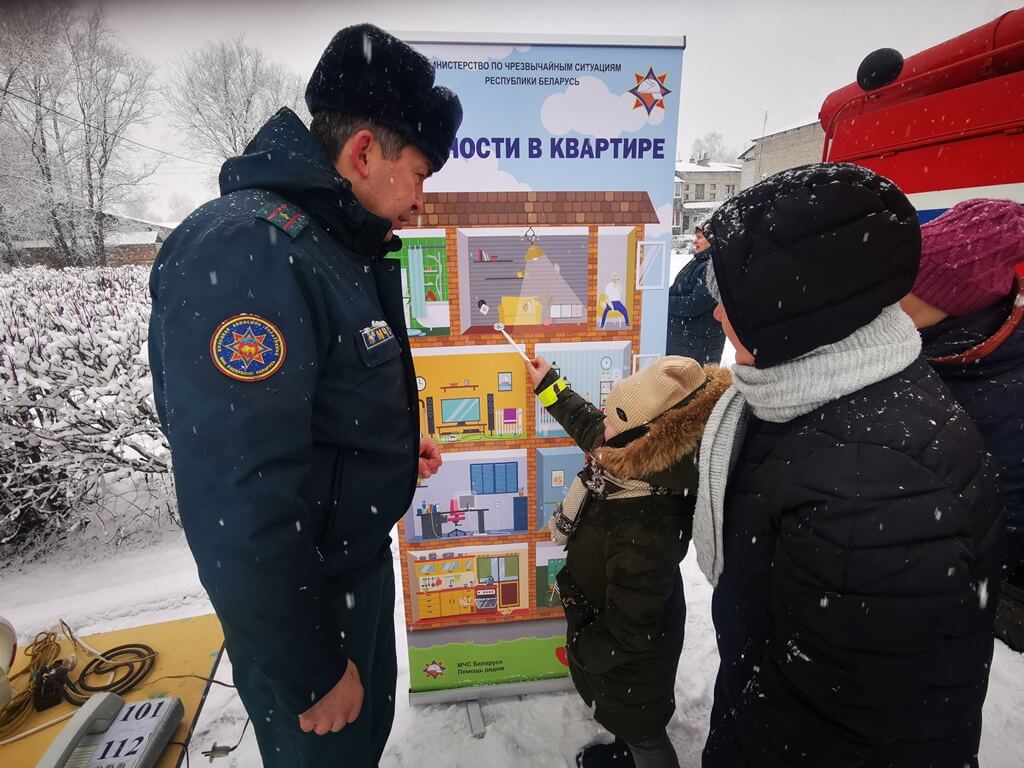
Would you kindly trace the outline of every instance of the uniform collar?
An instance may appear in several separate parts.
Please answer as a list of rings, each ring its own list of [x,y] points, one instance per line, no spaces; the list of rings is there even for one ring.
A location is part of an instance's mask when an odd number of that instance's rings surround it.
[[[392,226],[391,222],[368,211],[358,200],[352,191],[350,182],[339,175],[336,201],[334,205],[317,201],[312,204],[317,209],[311,212],[343,246],[359,255],[372,259],[381,258],[401,248],[401,239],[393,235],[390,241],[384,240]]]
[[[294,112],[284,107],[264,125],[246,148],[244,155],[226,160],[219,177],[222,195],[241,189],[261,189],[277,194],[315,219],[343,248],[365,258],[374,259],[401,248],[401,241],[397,238],[384,242],[392,223],[370,212],[356,199],[349,181],[341,177],[321,146]]]

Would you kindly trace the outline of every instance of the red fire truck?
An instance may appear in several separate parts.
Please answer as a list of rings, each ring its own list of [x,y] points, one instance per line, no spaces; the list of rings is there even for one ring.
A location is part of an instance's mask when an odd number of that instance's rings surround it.
[[[893,180],[907,193],[925,222],[962,200],[975,197],[1012,199],[1024,203],[1024,8],[1006,13],[993,21],[905,59],[894,51],[872,53],[875,64],[866,59],[858,75],[858,83],[849,84],[826,97],[819,115],[825,134],[823,160],[864,165]]]

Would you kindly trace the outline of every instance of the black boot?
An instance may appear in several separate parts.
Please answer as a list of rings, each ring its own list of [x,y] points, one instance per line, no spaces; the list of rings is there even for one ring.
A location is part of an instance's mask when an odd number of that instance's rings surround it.
[[[595,744],[586,747],[576,754],[576,765],[580,768],[636,768],[631,752],[625,742],[617,738],[614,742],[609,744]]]
[[[1008,582],[1004,582],[995,617],[994,628],[996,637],[1002,640],[1014,651],[1024,653],[1024,589]]]

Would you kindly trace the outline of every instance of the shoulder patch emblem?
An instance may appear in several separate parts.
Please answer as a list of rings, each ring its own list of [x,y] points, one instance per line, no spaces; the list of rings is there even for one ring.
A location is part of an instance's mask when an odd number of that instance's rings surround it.
[[[259,212],[258,217],[271,223],[283,231],[292,239],[296,238],[306,227],[309,223],[310,219],[302,210],[290,204],[271,202]]]
[[[215,367],[223,374],[238,381],[251,382],[263,381],[281,369],[286,353],[286,344],[282,333],[274,324],[259,316],[250,314],[241,314],[227,319],[216,328],[210,341],[210,354]]]

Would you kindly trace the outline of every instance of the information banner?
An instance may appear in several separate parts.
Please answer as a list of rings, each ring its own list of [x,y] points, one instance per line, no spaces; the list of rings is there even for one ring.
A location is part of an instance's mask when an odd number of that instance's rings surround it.
[[[601,407],[616,383],[664,352],[673,187],[683,42],[674,43],[519,45],[483,43],[413,43],[435,63],[437,81],[458,93],[466,114],[445,168],[428,181],[423,210],[414,225],[399,233],[406,314],[416,364],[421,434],[441,444],[445,464],[436,476],[419,483],[412,506],[399,524],[412,699],[421,702],[528,690],[531,682],[546,690],[567,678],[564,619],[554,580],[565,561],[565,550],[551,543],[546,524],[582,465],[582,452],[534,398],[520,353],[543,355],[579,393]]]

